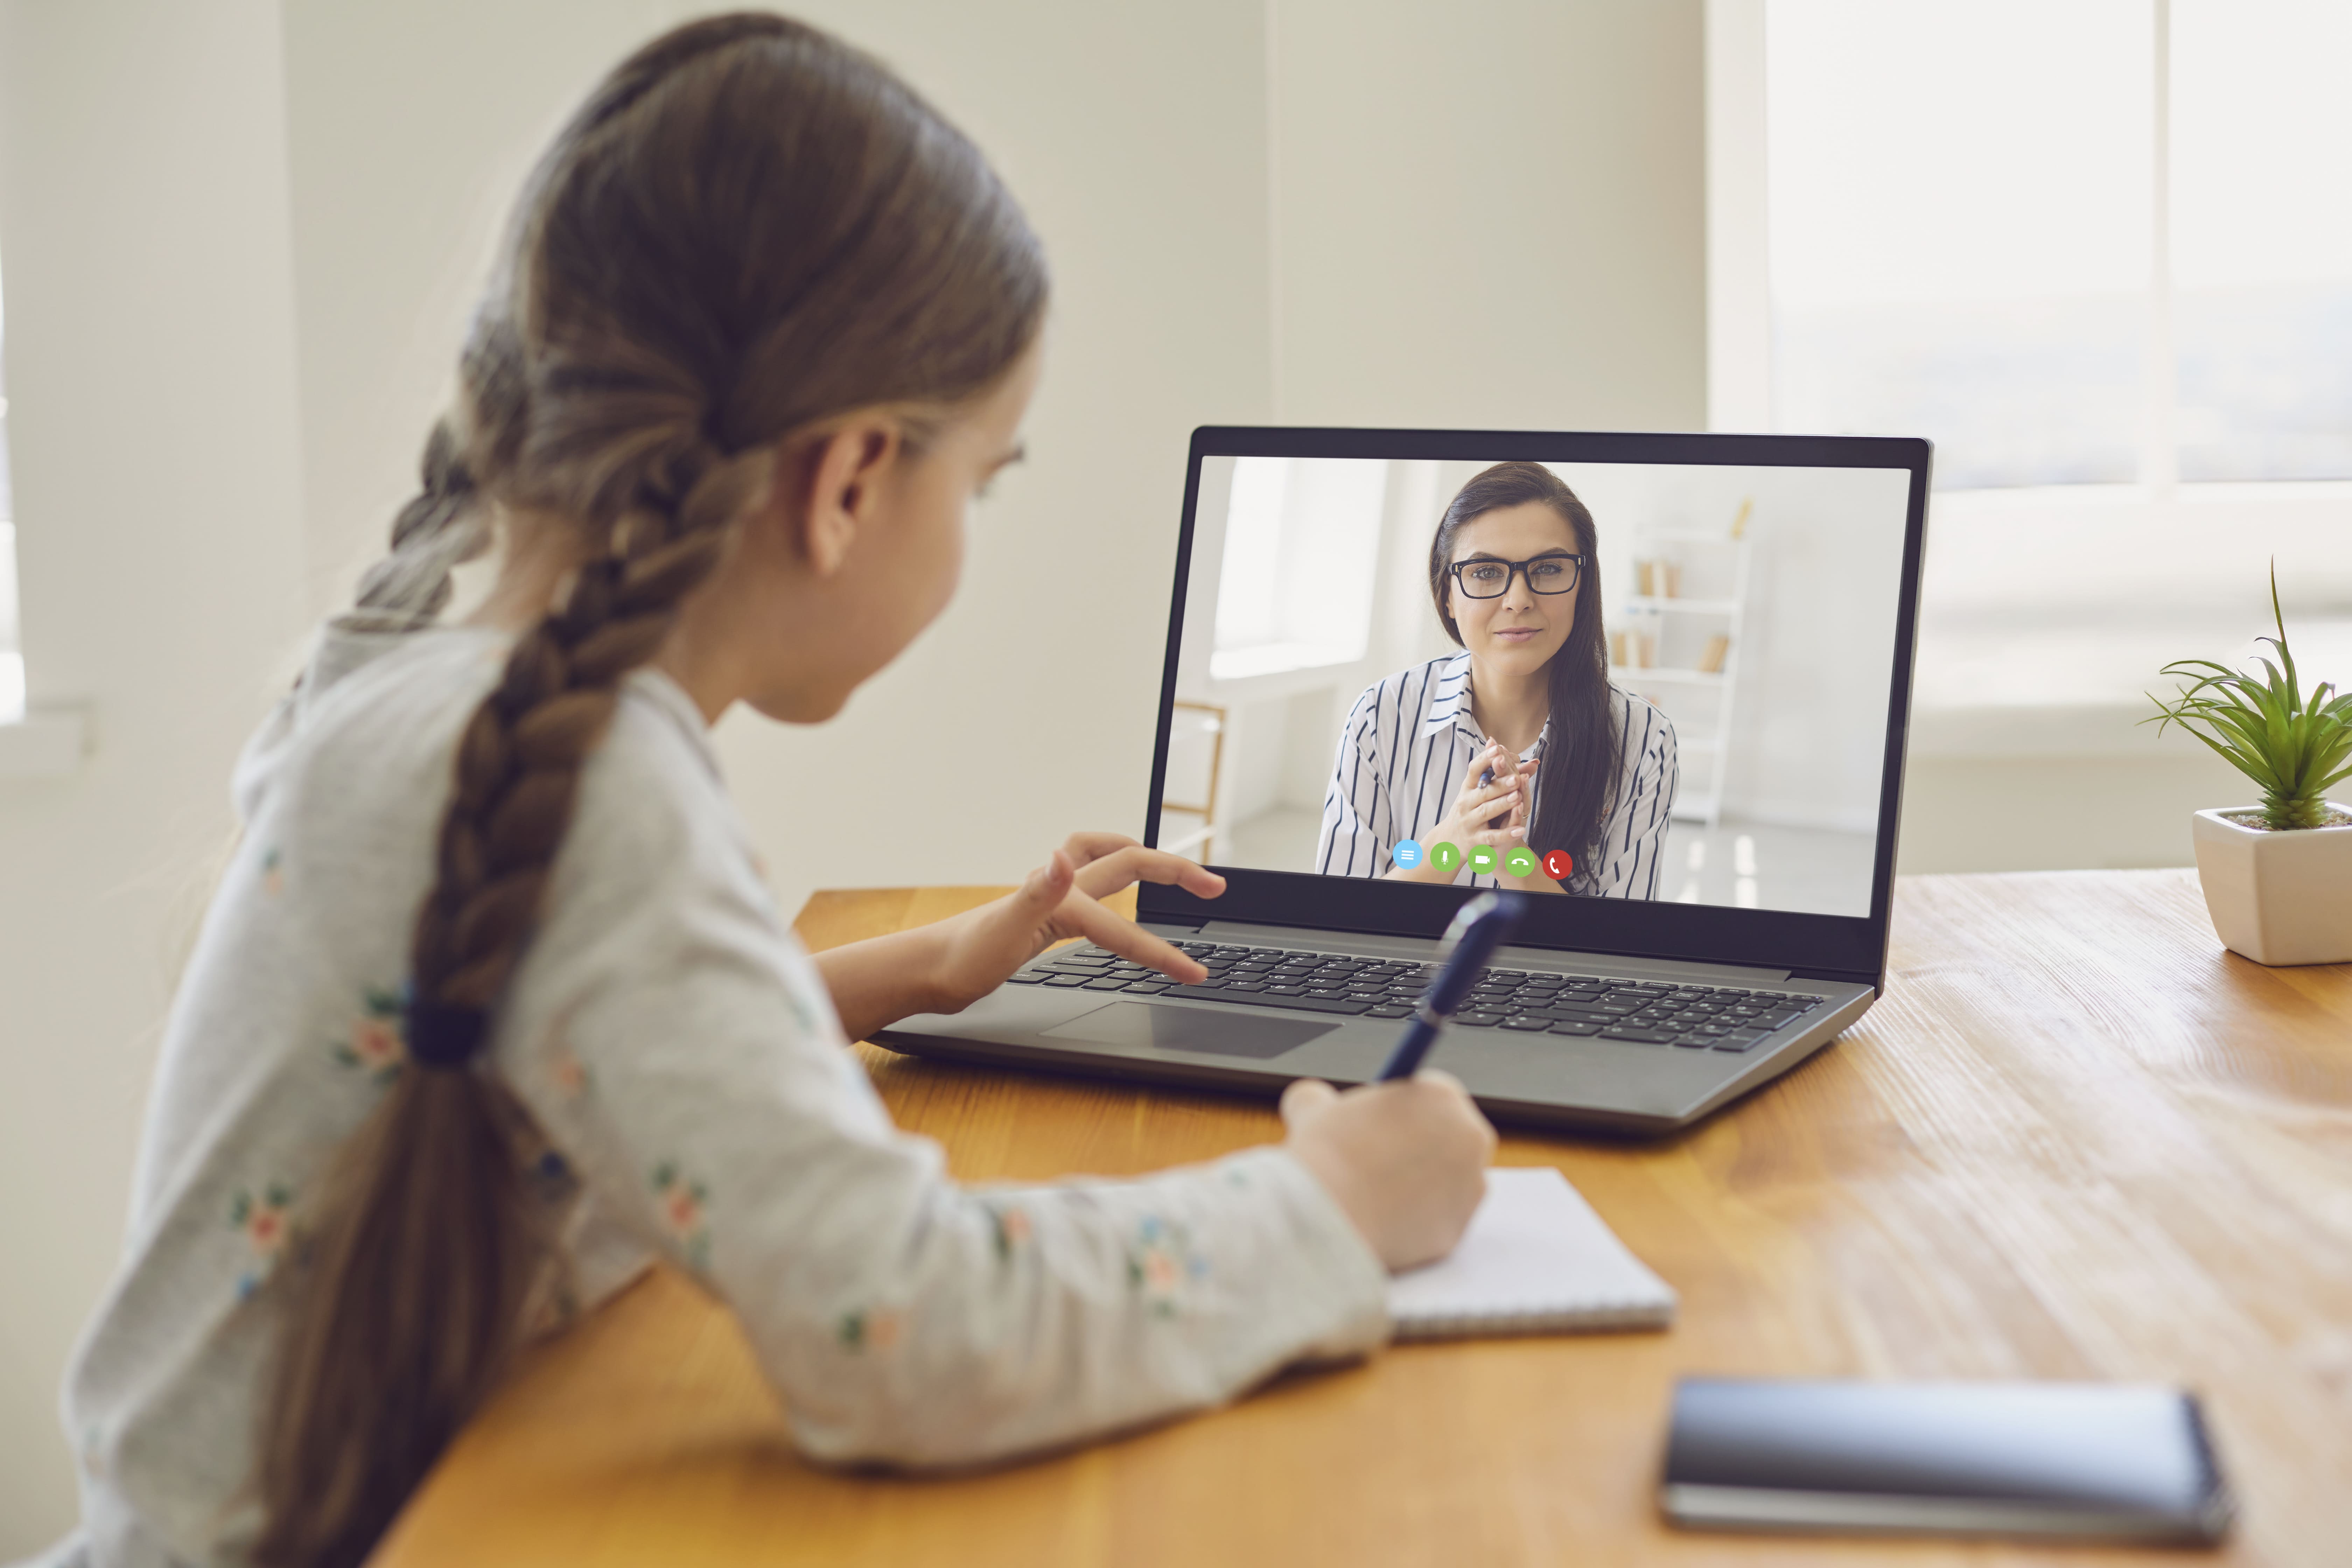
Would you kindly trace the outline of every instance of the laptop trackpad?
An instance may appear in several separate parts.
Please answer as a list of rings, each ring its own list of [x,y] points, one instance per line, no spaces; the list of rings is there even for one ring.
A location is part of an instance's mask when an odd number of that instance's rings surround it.
[[[1154,1006],[1116,1002],[1064,1025],[1042,1032],[1047,1037],[1065,1037],[1115,1046],[1137,1046],[1264,1059],[1276,1057],[1335,1028],[1337,1024],[1220,1012],[1187,1006]]]

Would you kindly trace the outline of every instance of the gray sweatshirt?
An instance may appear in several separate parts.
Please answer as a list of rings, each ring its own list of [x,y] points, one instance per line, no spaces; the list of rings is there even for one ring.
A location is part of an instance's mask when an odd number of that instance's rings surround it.
[[[657,1258],[694,1273],[737,1313],[805,1452],[820,1460],[953,1466],[1055,1445],[1226,1400],[1292,1360],[1358,1354],[1385,1338],[1384,1273],[1316,1179],[1275,1147],[1140,1180],[969,1190],[948,1179],[936,1144],[896,1131],[845,1041],[821,978],[778,914],[717,771],[698,710],[673,681],[641,670],[586,771],[542,924],[499,1009],[491,1056],[551,1142],[547,1202],[563,1204],[572,1288],[549,1326],[607,1296]],[[123,1262],[72,1361],[63,1410],[81,1469],[83,1527],[44,1561],[103,1568],[242,1563],[253,1536],[256,1392],[275,1341],[278,1293],[265,1289],[336,1150],[404,1069],[401,1001],[413,916],[425,893],[458,730],[497,677],[506,643],[497,633],[448,627],[398,635],[331,623],[304,679],[248,744],[234,782],[243,832],[173,1005],[143,1135]]]

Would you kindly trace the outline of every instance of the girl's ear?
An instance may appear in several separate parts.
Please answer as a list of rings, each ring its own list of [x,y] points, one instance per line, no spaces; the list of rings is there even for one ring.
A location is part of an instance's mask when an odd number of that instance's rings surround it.
[[[878,414],[854,416],[788,443],[778,462],[764,521],[781,530],[789,552],[819,576],[831,576],[845,562],[861,531],[873,524],[881,510],[884,478],[904,450],[904,433],[896,420]]]

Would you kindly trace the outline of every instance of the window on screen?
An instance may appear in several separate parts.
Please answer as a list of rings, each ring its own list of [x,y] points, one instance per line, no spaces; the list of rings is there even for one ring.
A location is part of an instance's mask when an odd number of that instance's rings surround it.
[[[1237,524],[1230,531],[1218,583],[1213,671],[1223,679],[1344,663],[1362,657],[1371,610],[1371,582],[1387,470],[1382,463],[1309,462],[1286,458],[1246,458],[1233,461],[1230,508]]]

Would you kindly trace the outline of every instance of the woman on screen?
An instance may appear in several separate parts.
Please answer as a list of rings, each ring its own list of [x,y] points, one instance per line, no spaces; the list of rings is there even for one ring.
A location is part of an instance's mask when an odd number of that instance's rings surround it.
[[[1593,517],[1561,479],[1537,462],[1505,462],[1474,476],[1445,509],[1430,548],[1430,585],[1439,622],[1462,652],[1396,673],[1364,690],[1343,725],[1323,813],[1315,869],[1321,873],[1640,899],[1657,896],[1660,852],[1679,777],[1675,731],[1662,710],[1608,682]],[[1511,874],[1503,857],[1523,845],[1541,859],[1564,850],[1567,876]],[[1474,874],[1465,858],[1480,845],[1494,848],[1495,871]],[[1399,859],[1395,847],[1407,839],[1420,847]]]

